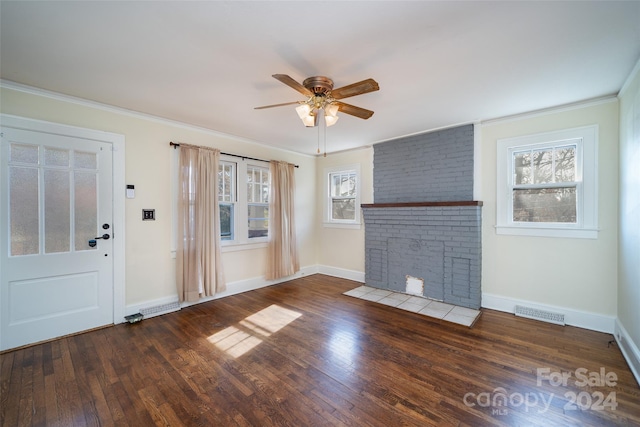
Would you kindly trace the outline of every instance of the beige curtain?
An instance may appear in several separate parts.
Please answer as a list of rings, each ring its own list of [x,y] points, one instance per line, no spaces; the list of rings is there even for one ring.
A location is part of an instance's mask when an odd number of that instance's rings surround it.
[[[294,165],[284,162],[270,161],[271,186],[270,191],[268,260],[267,265],[266,278],[270,280],[291,275],[300,270],[295,230],[294,209],[294,192],[295,188],[294,171]]]
[[[204,296],[210,296],[225,289],[225,285],[220,252],[220,225],[218,201],[218,168],[220,152],[217,150],[180,144],[178,211],[178,230],[176,263],[177,287],[180,301],[197,301]]]

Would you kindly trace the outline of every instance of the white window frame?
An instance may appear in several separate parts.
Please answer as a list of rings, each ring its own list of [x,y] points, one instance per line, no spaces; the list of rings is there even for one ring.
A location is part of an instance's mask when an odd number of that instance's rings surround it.
[[[598,134],[599,129],[597,125],[588,126],[538,134],[497,140],[497,190],[496,233],[506,235],[596,239],[598,235],[598,170],[597,166]],[[529,149],[540,149],[569,144],[576,144],[576,186],[577,214],[576,223],[518,222],[513,221],[513,189],[514,185],[513,153]]]
[[[324,183],[323,222],[324,227],[355,229],[361,229],[361,171],[360,164],[351,164],[347,165],[328,167],[324,169]],[[355,173],[356,177],[355,217],[353,220],[338,220],[332,219],[331,210],[332,209],[331,184],[330,176],[337,173]]]
[[[270,189],[271,182],[269,165],[258,165],[253,163],[245,164],[246,170],[244,175],[246,179],[248,174],[249,169],[261,171],[261,173],[266,173],[266,188],[264,186],[265,184],[261,182],[254,182],[253,185],[260,187],[260,201],[249,201],[249,191],[248,189],[249,183],[247,178],[245,184],[247,191],[247,236],[249,231],[249,227],[248,223],[249,219],[249,208],[251,205],[256,206],[261,206],[266,207],[268,212],[269,205]],[[249,238],[250,242],[268,240],[268,233],[267,236]],[[262,197],[265,193],[262,192],[266,189],[266,200]],[[268,224],[268,216],[266,219]],[[267,232],[268,230],[268,225],[267,226]]]
[[[268,236],[248,238],[248,218],[247,171],[249,165],[257,167],[269,169],[269,162],[257,161],[230,156],[221,155],[219,160],[236,164],[235,172],[236,172],[235,182],[236,198],[233,223],[234,229],[233,234],[234,240],[221,240],[221,248],[225,251],[252,249],[266,246],[268,242]]]

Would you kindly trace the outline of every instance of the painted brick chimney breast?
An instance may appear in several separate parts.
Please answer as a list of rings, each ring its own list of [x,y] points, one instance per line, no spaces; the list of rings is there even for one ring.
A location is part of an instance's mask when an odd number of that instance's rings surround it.
[[[418,278],[424,281],[424,297],[475,309],[481,308],[481,202],[473,201],[474,130],[472,125],[458,127],[381,143],[374,146],[374,204],[362,205],[365,224],[365,281],[368,286],[405,292],[409,278]]]
[[[373,182],[375,203],[401,202],[454,201],[473,200],[473,184],[474,138],[473,125],[463,126],[386,142],[374,145],[374,171]]]

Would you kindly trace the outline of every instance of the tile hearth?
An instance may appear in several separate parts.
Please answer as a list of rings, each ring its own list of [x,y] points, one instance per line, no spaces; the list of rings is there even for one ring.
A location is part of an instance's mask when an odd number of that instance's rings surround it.
[[[345,295],[382,304],[394,307],[408,311],[466,326],[471,327],[480,316],[481,311],[453,305],[428,299],[423,297],[366,286],[361,286],[343,293]]]

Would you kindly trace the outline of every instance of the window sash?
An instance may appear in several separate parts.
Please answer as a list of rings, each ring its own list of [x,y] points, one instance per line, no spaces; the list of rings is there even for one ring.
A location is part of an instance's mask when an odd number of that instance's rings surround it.
[[[562,141],[562,144],[542,144],[534,148],[514,148],[510,150],[511,160],[510,181],[511,185],[544,185],[562,182],[571,183],[576,181],[579,175],[578,170],[577,156],[581,154],[578,148],[580,141]],[[562,159],[557,157],[563,153],[573,153],[573,155],[568,157],[564,155],[564,159],[567,160],[566,167],[558,167],[563,165]],[[545,168],[548,175],[546,179],[541,174],[545,172]],[[528,182],[518,182],[517,176]],[[528,160],[527,164],[523,163],[524,158]],[[572,179],[562,179],[566,177],[572,177]],[[546,156],[546,163],[542,163]],[[516,159],[521,158],[520,162]],[[548,163],[550,168],[546,167]]]
[[[269,205],[265,203],[248,203],[248,238],[251,239],[259,238],[268,236],[269,224]],[[263,216],[259,215],[261,209],[263,214]]]
[[[235,238],[235,224],[234,217],[235,205],[232,203],[227,203],[219,202],[220,220],[220,227],[221,235],[220,237],[222,241],[233,241]]]
[[[342,172],[330,173],[329,180],[331,188],[330,189],[330,194],[332,198],[347,197],[351,197],[355,198],[357,185],[357,176],[355,171],[344,171]],[[341,187],[346,186],[346,191]]]
[[[248,203],[267,204],[269,203],[269,168],[247,165],[247,198]]]
[[[236,194],[236,172],[237,166],[235,162],[220,161],[218,174],[219,192],[219,201],[222,202],[232,203],[237,201]]]
[[[221,235],[219,236],[222,241],[231,241],[235,240],[235,205],[237,201],[237,194],[236,190],[237,186],[237,164],[234,162],[220,160],[218,172],[218,189],[219,187],[218,197],[220,217],[220,229]]]
[[[512,223],[525,224],[535,223],[552,224],[577,224],[578,220],[578,208],[577,197],[578,189],[576,185],[570,185],[558,187],[526,188],[515,188],[512,192],[512,206],[511,213]],[[543,190],[553,190],[549,192]]]

